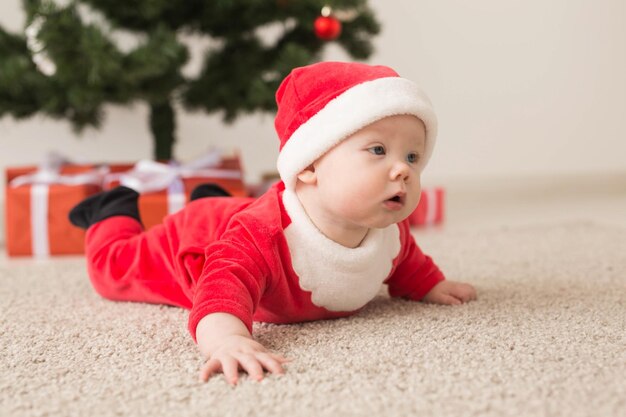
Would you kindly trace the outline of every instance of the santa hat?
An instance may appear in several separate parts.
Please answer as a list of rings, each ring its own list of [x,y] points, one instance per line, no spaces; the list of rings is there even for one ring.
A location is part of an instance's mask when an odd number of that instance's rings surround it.
[[[425,152],[420,161],[422,169],[432,153],[437,133],[437,120],[430,101],[424,92],[412,81],[402,78],[392,68],[358,63],[324,62],[294,69],[282,82],[276,93],[278,111],[275,120],[275,127],[280,140],[280,151],[277,163],[278,172],[287,189],[295,189],[297,175],[317,159],[356,131],[387,116],[407,114],[416,116],[424,123],[426,130]]]

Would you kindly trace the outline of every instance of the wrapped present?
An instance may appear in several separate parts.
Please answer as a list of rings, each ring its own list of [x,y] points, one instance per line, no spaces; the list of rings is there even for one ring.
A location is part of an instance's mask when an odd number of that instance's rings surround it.
[[[71,225],[68,219],[68,214],[72,207],[88,196],[101,190],[101,184],[104,173],[103,168],[92,165],[84,165],[68,164],[56,155],[51,155],[39,166],[12,168],[6,170],[7,185],[5,190],[6,196],[6,243],[7,253],[11,256],[23,256],[46,257],[50,255],[75,254],[84,253],[84,231]]]
[[[105,181],[104,188],[109,189],[121,184],[137,191],[141,194],[138,203],[141,218],[146,230],[161,223],[166,215],[174,213],[184,207],[189,200],[192,190],[200,184],[210,183],[217,184],[236,197],[248,197],[248,192],[243,181],[243,172],[239,156],[224,157],[219,151],[212,151],[198,159],[182,165],[172,163],[162,163],[149,160],[141,160],[129,171],[118,174],[114,173],[116,166],[111,167],[112,174],[108,175]]]
[[[417,207],[414,211],[408,218],[411,226],[428,226],[442,223],[444,219],[444,189],[440,187],[433,187],[431,188],[424,188],[422,189],[420,201]]]

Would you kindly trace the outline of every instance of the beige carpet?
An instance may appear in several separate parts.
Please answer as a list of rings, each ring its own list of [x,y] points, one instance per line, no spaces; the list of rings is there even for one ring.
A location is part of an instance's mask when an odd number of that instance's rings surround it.
[[[90,289],[81,258],[41,262],[0,260],[0,399],[2,416],[357,416],[626,416],[626,230],[587,223],[573,223],[475,232],[421,232],[417,235],[424,249],[433,255],[449,278],[472,282],[479,291],[479,301],[460,307],[433,306],[378,297],[360,315],[347,319],[286,326],[256,325],[257,337],[269,346],[295,359],[283,378],[269,377],[259,384],[244,378],[238,387],[232,389],[221,378],[202,384],[195,382],[201,359],[186,331],[186,312],[175,308],[127,303],[114,303],[100,299]]]

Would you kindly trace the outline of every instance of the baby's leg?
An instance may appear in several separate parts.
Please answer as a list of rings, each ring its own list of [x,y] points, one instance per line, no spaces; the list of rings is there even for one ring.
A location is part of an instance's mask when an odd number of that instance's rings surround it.
[[[98,222],[88,229],[86,237],[86,254],[88,271],[94,289],[102,296],[108,299],[120,301],[131,301],[166,304],[189,308],[192,304],[175,279],[175,270],[163,226],[159,225],[145,232],[139,222],[129,217],[116,216]]]
[[[88,272],[94,289],[102,296],[110,300],[160,303],[190,308],[191,303],[176,281],[172,255],[162,224],[144,232],[137,209],[137,193],[125,187],[119,187],[113,190],[93,196],[79,204],[70,214],[70,219],[76,226],[88,228],[86,236],[86,255]]]

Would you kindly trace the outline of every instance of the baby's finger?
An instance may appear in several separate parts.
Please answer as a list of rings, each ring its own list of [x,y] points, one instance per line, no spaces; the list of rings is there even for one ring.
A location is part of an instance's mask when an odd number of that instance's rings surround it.
[[[471,300],[471,293],[467,291],[456,291],[452,296],[463,302],[467,302]]]
[[[265,369],[275,374],[284,374],[284,370],[280,362],[271,355],[267,353],[261,352],[256,355],[258,359]]]
[[[474,288],[471,285],[465,284],[459,293],[454,295],[466,302],[477,299],[476,298],[476,292]]]
[[[238,380],[238,363],[236,359],[229,356],[221,359],[221,367],[225,378],[228,383],[232,385],[236,385]]]
[[[451,295],[445,294],[440,294],[439,297],[438,303],[446,305],[461,305],[462,301],[459,299]]]
[[[294,359],[287,358],[281,355],[273,353],[268,353],[270,352],[266,353],[276,360],[282,363],[286,363],[294,361],[292,360]]]
[[[473,287],[471,287],[471,300],[477,300],[477,292],[475,288]]]
[[[263,380],[263,369],[256,357],[249,354],[243,354],[239,353],[235,357],[239,362],[244,370],[248,373],[250,377],[258,381]]]
[[[221,369],[221,363],[217,360],[211,359],[204,363],[201,369],[199,376],[200,382],[207,382],[210,377]]]
[[[470,290],[466,296],[463,300],[465,301],[469,301],[476,300],[477,298],[476,293],[474,290]]]

